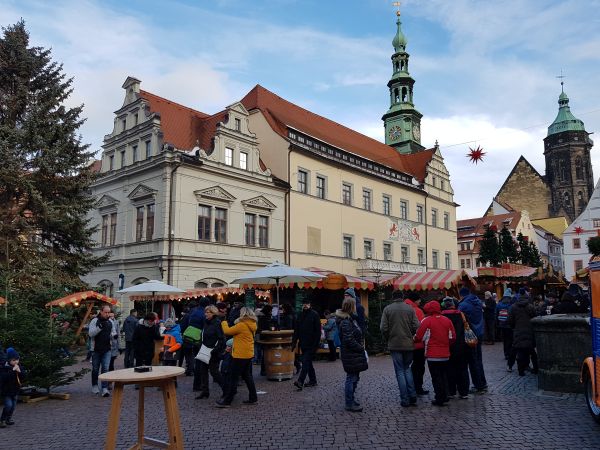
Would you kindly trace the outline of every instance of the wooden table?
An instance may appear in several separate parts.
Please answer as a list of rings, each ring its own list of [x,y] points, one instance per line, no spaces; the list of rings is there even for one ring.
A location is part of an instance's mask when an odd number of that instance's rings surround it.
[[[136,444],[132,446],[129,450],[141,450],[144,444],[156,447],[177,450],[183,450],[183,439],[180,424],[180,420],[176,396],[176,377],[184,374],[185,369],[171,366],[153,366],[150,372],[141,373],[135,372],[133,368],[108,372],[100,375],[99,380],[114,383],[113,394],[105,445],[105,450],[114,450],[116,446],[116,441],[119,424],[119,419],[123,394],[124,385],[136,384],[139,386],[138,419],[138,431]],[[162,390],[169,436],[170,441],[166,442],[144,436],[144,392],[146,387],[158,387]]]

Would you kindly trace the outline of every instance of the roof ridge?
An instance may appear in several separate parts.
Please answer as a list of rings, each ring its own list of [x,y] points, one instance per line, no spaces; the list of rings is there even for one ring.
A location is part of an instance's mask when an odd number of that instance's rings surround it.
[[[145,95],[149,95],[155,97],[155,98],[166,102],[170,104],[187,110],[200,115],[204,116],[203,119],[209,117],[210,117],[210,115],[206,113],[196,110],[192,108],[158,95],[148,91],[140,89],[140,94]]]

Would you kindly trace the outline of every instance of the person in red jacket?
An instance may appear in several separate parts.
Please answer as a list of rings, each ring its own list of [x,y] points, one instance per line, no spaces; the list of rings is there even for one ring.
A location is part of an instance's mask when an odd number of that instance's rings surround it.
[[[450,345],[456,340],[456,335],[454,327],[452,323],[448,318],[441,315],[441,305],[435,300],[425,304],[424,310],[427,316],[422,322],[414,338],[415,342],[425,342],[425,352],[435,394],[435,399],[431,403],[436,406],[443,406],[448,402],[447,383],[447,366],[450,355]]]
[[[411,367],[414,383],[417,395],[420,396],[427,395],[429,391],[423,389],[423,382],[425,371],[425,352],[423,343],[419,342],[414,345],[413,360]],[[418,291],[412,291],[408,293],[405,303],[413,308],[420,323],[425,317],[425,315],[420,307],[421,301]]]

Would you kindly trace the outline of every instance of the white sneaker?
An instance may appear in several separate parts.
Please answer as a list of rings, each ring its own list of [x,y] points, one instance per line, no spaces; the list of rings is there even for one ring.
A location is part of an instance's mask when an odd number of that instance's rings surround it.
[[[92,393],[96,395],[98,395],[100,392],[98,385],[94,385],[93,387],[92,385]]]
[[[110,394],[107,388],[103,388],[102,391],[102,396],[105,397],[109,397],[110,395]]]

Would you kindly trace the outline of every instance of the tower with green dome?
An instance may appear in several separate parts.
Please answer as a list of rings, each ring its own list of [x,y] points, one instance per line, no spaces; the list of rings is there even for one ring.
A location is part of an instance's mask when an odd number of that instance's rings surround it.
[[[586,131],[583,122],[571,113],[569,105],[569,99],[563,88],[558,100],[559,110],[555,119],[549,127],[547,136],[544,140],[544,151],[546,166],[546,181],[550,190],[551,201],[549,208],[549,217],[555,217],[561,215],[561,209],[572,221],[583,212],[594,190],[593,175],[590,154],[593,142]]]
[[[390,106],[388,110],[383,116],[385,131],[385,143],[396,148],[398,152],[406,154],[420,151],[424,149],[421,144],[420,121],[423,115],[416,110],[413,101],[413,88],[415,81],[410,75],[408,70],[409,60],[409,55],[406,51],[407,40],[401,29],[400,11],[397,11],[397,32],[392,42],[394,53],[391,58],[393,69],[392,76],[387,85],[390,93]]]

